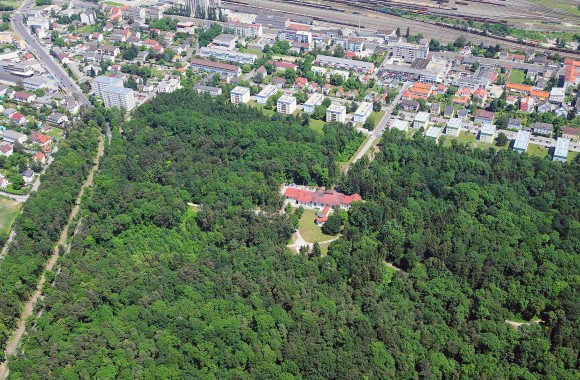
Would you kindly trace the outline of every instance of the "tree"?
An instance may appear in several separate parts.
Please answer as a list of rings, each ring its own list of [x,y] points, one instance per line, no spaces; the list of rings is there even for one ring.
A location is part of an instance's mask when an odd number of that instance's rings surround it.
[[[364,128],[370,131],[374,130],[376,126],[375,123],[374,119],[371,117],[367,117],[363,125]]]
[[[345,57],[345,53],[344,49],[341,45],[337,45],[333,53],[333,55],[334,57],[343,58]]]
[[[399,37],[401,36],[401,32],[400,27],[397,27],[396,32],[396,36]]]
[[[313,244],[313,247],[309,254],[309,258],[316,257],[321,257],[322,253],[319,243],[316,240]]]
[[[328,217],[327,221],[326,221],[322,227],[322,232],[328,235],[335,235],[339,233],[341,229],[342,225],[342,221],[340,217],[340,216],[335,213],[331,213]]]
[[[407,27],[405,35],[406,38],[408,39],[410,35],[410,27]]]
[[[380,102],[376,101],[374,101],[373,104],[373,111],[376,112],[380,112],[382,108],[382,106]]]
[[[453,44],[453,46],[460,48],[462,48],[466,45],[467,41],[466,37],[464,35],[460,35],[455,41]]]
[[[508,142],[508,139],[504,132],[500,132],[497,138],[496,139],[496,145],[502,147]]]

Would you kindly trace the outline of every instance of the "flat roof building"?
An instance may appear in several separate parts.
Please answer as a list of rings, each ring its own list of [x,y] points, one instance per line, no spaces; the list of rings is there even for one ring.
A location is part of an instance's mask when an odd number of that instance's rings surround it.
[[[522,153],[526,152],[528,147],[531,135],[531,132],[523,130],[519,130],[517,133],[516,138],[514,142],[513,149],[515,152]]]
[[[240,67],[234,65],[217,62],[206,60],[193,58],[190,62],[190,68],[203,71],[214,73],[229,75],[235,77],[240,76],[242,71]]]
[[[479,140],[479,141],[491,144],[495,138],[496,130],[496,125],[484,124],[480,131]]]
[[[236,51],[232,51],[218,48],[206,47],[202,47],[199,52],[199,55],[203,58],[213,58],[219,60],[243,64],[254,64],[257,58],[257,55],[248,53],[243,53]]]
[[[286,114],[288,115],[293,113],[296,109],[296,98],[293,96],[287,95],[283,95],[278,99],[277,104],[277,112],[279,113]]]
[[[372,112],[372,104],[368,102],[362,102],[355,112],[353,117],[353,121],[356,122],[364,123],[371,114]]]
[[[235,47],[239,37],[233,34],[220,34],[213,39],[212,44],[215,46],[220,47],[226,49],[233,50]]]
[[[339,58],[331,56],[317,55],[315,62],[315,64],[326,67],[339,68],[337,69],[351,70],[359,72],[372,73],[375,68],[373,63],[366,62],[353,60],[351,59]]]
[[[217,96],[222,94],[222,89],[218,87],[199,85],[198,84],[195,88],[198,94],[206,94],[206,93],[212,96]]]
[[[324,95],[319,93],[313,93],[304,104],[304,112],[310,113],[314,112],[315,107],[321,105],[324,99]]]
[[[93,81],[91,85],[93,91],[96,97],[103,97],[102,91],[106,88],[111,86],[118,87],[122,88],[124,86],[122,78],[117,77],[101,76],[97,76]]]
[[[559,137],[557,140],[556,145],[553,156],[553,161],[557,161],[566,162],[569,150],[570,140],[571,139]]]
[[[429,128],[425,135],[426,139],[432,140],[438,143],[440,137],[442,132],[442,128],[433,126],[434,127]]]
[[[408,130],[409,124],[408,122],[400,119],[395,119],[391,126],[391,129],[397,129],[401,131],[405,132]]]
[[[326,115],[326,122],[330,122],[335,121],[342,123],[346,122],[345,121],[346,115],[346,106],[337,104],[332,104],[327,108]]]
[[[232,89],[230,93],[230,97],[232,104],[247,103],[250,99],[250,89],[245,87],[239,86],[238,86],[233,89]]]
[[[414,120],[413,125],[414,128],[421,128],[419,127],[427,128],[430,118],[430,114],[422,111],[417,113]]]
[[[134,91],[130,88],[110,86],[101,91],[103,100],[105,107],[110,108],[123,108],[128,111],[132,110],[136,105]]]
[[[462,128],[462,119],[460,118],[451,118],[447,123],[445,130],[446,135],[456,136],[455,137],[459,136],[461,128]]]
[[[277,86],[273,85],[267,85],[258,93],[256,97],[257,99],[257,103],[262,104],[266,104],[269,97],[270,97],[276,94],[278,90]]]

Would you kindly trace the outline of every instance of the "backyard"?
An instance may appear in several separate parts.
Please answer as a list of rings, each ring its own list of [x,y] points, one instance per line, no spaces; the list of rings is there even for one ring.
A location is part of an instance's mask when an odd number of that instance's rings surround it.
[[[522,70],[514,69],[513,69],[510,74],[508,81],[512,83],[516,83],[520,84],[524,82],[525,78],[525,74]]]

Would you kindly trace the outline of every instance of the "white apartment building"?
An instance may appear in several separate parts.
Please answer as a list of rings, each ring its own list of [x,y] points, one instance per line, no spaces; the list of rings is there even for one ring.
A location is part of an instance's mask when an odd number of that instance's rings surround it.
[[[245,87],[240,86],[236,86],[230,93],[231,102],[235,104],[243,103],[247,103],[250,99],[250,89]]]
[[[453,118],[448,121],[445,130],[446,135],[456,136],[455,137],[459,136],[461,128],[462,128],[462,119],[460,118]]]
[[[218,60],[243,64],[254,64],[257,58],[257,55],[248,53],[243,53],[236,51],[229,50],[217,48],[206,47],[202,47],[199,52],[199,55],[203,58],[214,58]]]
[[[319,93],[313,93],[304,104],[304,108],[303,111],[307,113],[311,113],[314,112],[315,107],[321,105],[324,99],[324,95]]]
[[[257,101],[257,103],[262,104],[266,104],[268,99],[272,96],[276,94],[278,90],[277,86],[273,85],[268,85],[262,89],[257,95],[256,97]]]
[[[287,95],[283,95],[278,99],[277,104],[277,111],[278,113],[287,114],[292,114],[296,109],[296,98],[292,96]]]
[[[566,162],[569,150],[570,140],[571,139],[559,137],[557,140],[556,145],[553,156],[553,161],[555,161]]]
[[[233,21],[235,22],[230,22],[225,24],[225,29],[230,32],[234,34],[245,38],[250,37],[254,38],[261,37],[263,33],[263,29],[261,24],[250,24],[244,23],[237,21]]]
[[[92,90],[95,96],[102,98],[104,93],[102,92],[105,88],[112,87],[117,87],[121,88],[124,86],[122,78],[114,77],[102,76],[98,76],[93,80],[92,85]]]
[[[496,126],[494,125],[484,125],[480,131],[479,141],[492,144],[495,137],[496,131]]]
[[[355,112],[353,117],[353,121],[356,122],[364,123],[371,114],[372,112],[372,104],[368,102],[362,102]]]
[[[514,142],[513,149],[515,152],[522,153],[526,152],[528,147],[531,135],[531,132],[523,130],[519,130],[517,133],[516,138]]]
[[[388,51],[392,56],[394,58],[400,59],[408,61],[412,61],[417,58],[421,58],[423,59],[427,58],[429,51],[429,46],[427,40],[421,40],[421,43],[411,43],[404,41],[400,41],[391,45],[388,45]]]
[[[103,100],[105,107],[110,108],[123,108],[129,111],[133,109],[136,105],[134,91],[129,88],[110,86],[101,91]]]
[[[326,114],[326,122],[330,122],[335,121],[339,122],[344,123],[346,118],[346,106],[342,105],[335,104],[331,104],[327,109]]]

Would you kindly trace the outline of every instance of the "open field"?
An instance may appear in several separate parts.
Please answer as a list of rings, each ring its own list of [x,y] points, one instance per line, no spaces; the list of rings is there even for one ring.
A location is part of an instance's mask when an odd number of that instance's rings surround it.
[[[10,232],[13,223],[19,213],[23,204],[3,197],[0,200],[0,236],[7,237]]]
[[[299,222],[298,230],[303,238],[310,243],[327,241],[333,238],[333,236],[326,235],[322,233],[321,227],[318,226],[314,223],[316,211],[312,210],[305,210]]]
[[[516,83],[520,84],[524,82],[525,78],[525,74],[522,70],[514,69],[513,69],[510,74],[508,81],[512,83]]]

